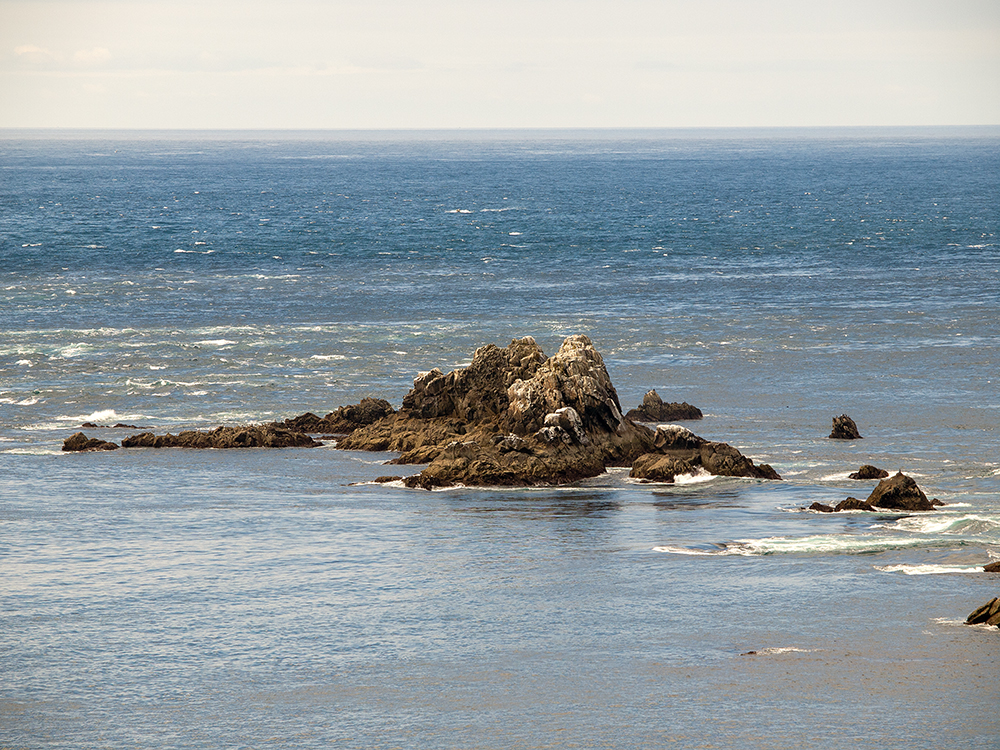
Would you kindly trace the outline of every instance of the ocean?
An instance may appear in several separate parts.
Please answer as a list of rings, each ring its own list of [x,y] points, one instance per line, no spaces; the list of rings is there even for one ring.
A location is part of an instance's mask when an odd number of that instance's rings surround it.
[[[964,625],[967,614],[1000,593],[1000,575],[981,570],[1000,555],[1000,129],[983,128],[633,131],[362,132],[0,131],[0,748],[899,748],[1000,747],[1000,629]],[[705,419],[684,426],[775,467],[783,481],[696,477],[673,485],[635,483],[622,468],[573,485],[524,489],[455,488],[431,492],[377,484],[393,454],[314,449],[60,451],[83,422],[131,424],[161,433],[325,413],[372,395],[398,407],[419,371],[467,366],[476,347],[533,335],[548,356],[578,332],[592,338],[627,410],[648,390],[701,407]],[[869,494],[876,483],[847,478],[864,463],[906,473],[945,505],[932,513],[823,514],[802,509]],[[832,417],[853,416],[864,439],[830,441]],[[116,443],[137,429],[84,429]]]

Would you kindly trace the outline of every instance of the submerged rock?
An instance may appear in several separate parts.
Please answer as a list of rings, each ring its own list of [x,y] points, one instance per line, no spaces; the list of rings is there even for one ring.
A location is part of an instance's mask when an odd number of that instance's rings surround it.
[[[991,600],[971,613],[966,620],[966,624],[979,624],[994,625],[1000,628],[1000,597],[996,597]]]
[[[62,451],[77,452],[107,450],[114,450],[120,447],[115,443],[94,438],[89,438],[82,432],[78,432],[63,441]]]
[[[889,472],[871,465],[862,465],[858,471],[850,474],[848,478],[855,480],[861,480],[880,479],[889,477]]]
[[[700,409],[686,402],[664,402],[655,390],[650,390],[644,395],[642,404],[638,407],[629,411],[625,416],[631,420],[643,422],[661,422],[695,420],[703,419],[703,414]]]
[[[491,344],[477,349],[469,366],[444,374],[439,368],[419,374],[399,411],[354,432],[338,443],[338,448],[401,452],[396,464],[429,464],[423,471],[404,480],[407,486],[429,488],[459,484],[513,486],[568,482],[600,474],[610,466],[628,466],[646,454],[663,454],[668,439],[622,415],[619,399],[600,355],[586,336],[570,336],[553,356],[547,359],[531,336],[513,341],[503,350]],[[728,445],[711,443],[696,437],[686,451],[698,456],[698,464],[715,473],[734,472],[753,464]]]
[[[833,424],[831,433],[828,438],[832,439],[853,440],[862,438],[854,421],[845,414],[833,418]]]
[[[209,431],[183,431],[176,435],[169,434],[158,435],[148,432],[130,436],[122,440],[122,447],[127,448],[143,447],[152,448],[162,448],[173,447],[207,449],[211,448],[220,449],[263,447],[274,448],[297,447],[317,447],[323,445],[304,433],[271,424],[264,425],[232,426],[221,426]]]

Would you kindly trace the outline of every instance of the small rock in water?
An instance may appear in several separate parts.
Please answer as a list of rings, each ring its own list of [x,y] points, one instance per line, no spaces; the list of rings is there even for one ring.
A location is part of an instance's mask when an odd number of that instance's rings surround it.
[[[105,450],[114,450],[120,447],[115,443],[94,438],[89,438],[82,432],[78,432],[63,441],[62,451],[71,452],[79,452]]]
[[[997,562],[990,563],[984,566],[984,572],[1000,572],[1000,561],[995,561]]]
[[[849,475],[849,478],[855,480],[861,480],[880,479],[889,477],[889,472],[871,465],[861,465],[858,471]]]
[[[853,440],[862,438],[854,421],[848,415],[844,414],[833,418],[833,424],[832,431],[828,438],[834,439]]]
[[[994,625],[1000,627],[1000,597],[995,597],[984,605],[978,608],[969,615],[965,624],[979,624]]]
[[[655,390],[650,390],[644,396],[642,404],[638,407],[629,411],[625,416],[629,419],[642,422],[659,422],[689,420],[699,420],[703,418],[703,414],[700,409],[686,402],[664,402]]]

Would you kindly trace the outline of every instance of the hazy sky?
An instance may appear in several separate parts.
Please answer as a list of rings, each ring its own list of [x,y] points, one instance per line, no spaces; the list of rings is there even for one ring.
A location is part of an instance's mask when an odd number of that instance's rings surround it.
[[[1000,0],[528,0],[269,0],[195,0],[0,0],[0,127],[263,128],[695,127],[715,126],[1000,124]]]

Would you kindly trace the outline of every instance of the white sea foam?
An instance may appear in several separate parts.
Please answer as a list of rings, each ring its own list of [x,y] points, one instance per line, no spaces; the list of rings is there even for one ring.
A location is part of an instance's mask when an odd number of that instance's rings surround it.
[[[749,652],[744,655],[779,655],[789,653],[813,653],[815,649],[806,649],[795,647],[768,647],[757,651]]]
[[[936,514],[929,516],[907,516],[886,524],[876,524],[871,528],[881,528],[908,532],[918,534],[968,534],[987,533],[1000,530],[1000,517],[974,514],[956,515],[940,515]]]
[[[874,569],[885,572],[898,572],[908,575],[958,574],[975,573],[979,573],[983,572],[983,566],[933,565],[935,564],[895,564],[897,565],[878,566],[874,566]]]
[[[312,355],[310,359],[323,361],[338,360],[345,360],[348,358],[344,355]]]
[[[209,346],[222,347],[236,344],[236,341],[225,339],[216,339],[212,340],[207,340],[195,342],[195,345],[202,346]]]
[[[446,212],[446,213],[465,214],[469,214],[474,213],[470,210],[466,209],[453,209]]]
[[[661,546],[653,548],[654,551],[678,554],[720,556],[766,556],[780,554],[861,554],[926,546],[929,541],[922,539],[907,539],[871,536],[827,535],[815,535],[804,537],[771,537],[759,539],[740,540],[717,545],[715,549],[700,547]]]
[[[675,476],[674,483],[680,485],[689,485],[710,482],[717,478],[703,468],[698,467],[694,473],[688,474],[679,474]]]
[[[15,365],[26,366],[30,367],[34,365],[33,364],[30,360],[22,359],[16,361]]]
[[[35,447],[28,447],[26,448],[14,448],[1,451],[0,453],[18,455],[69,455],[62,451],[49,448]]]
[[[14,403],[20,406],[29,406],[37,404],[39,401],[39,399],[35,397],[30,397]]]
[[[117,422],[122,420],[114,409],[106,409],[95,411],[85,416],[73,417],[59,417],[67,421],[100,423],[107,422]]]

